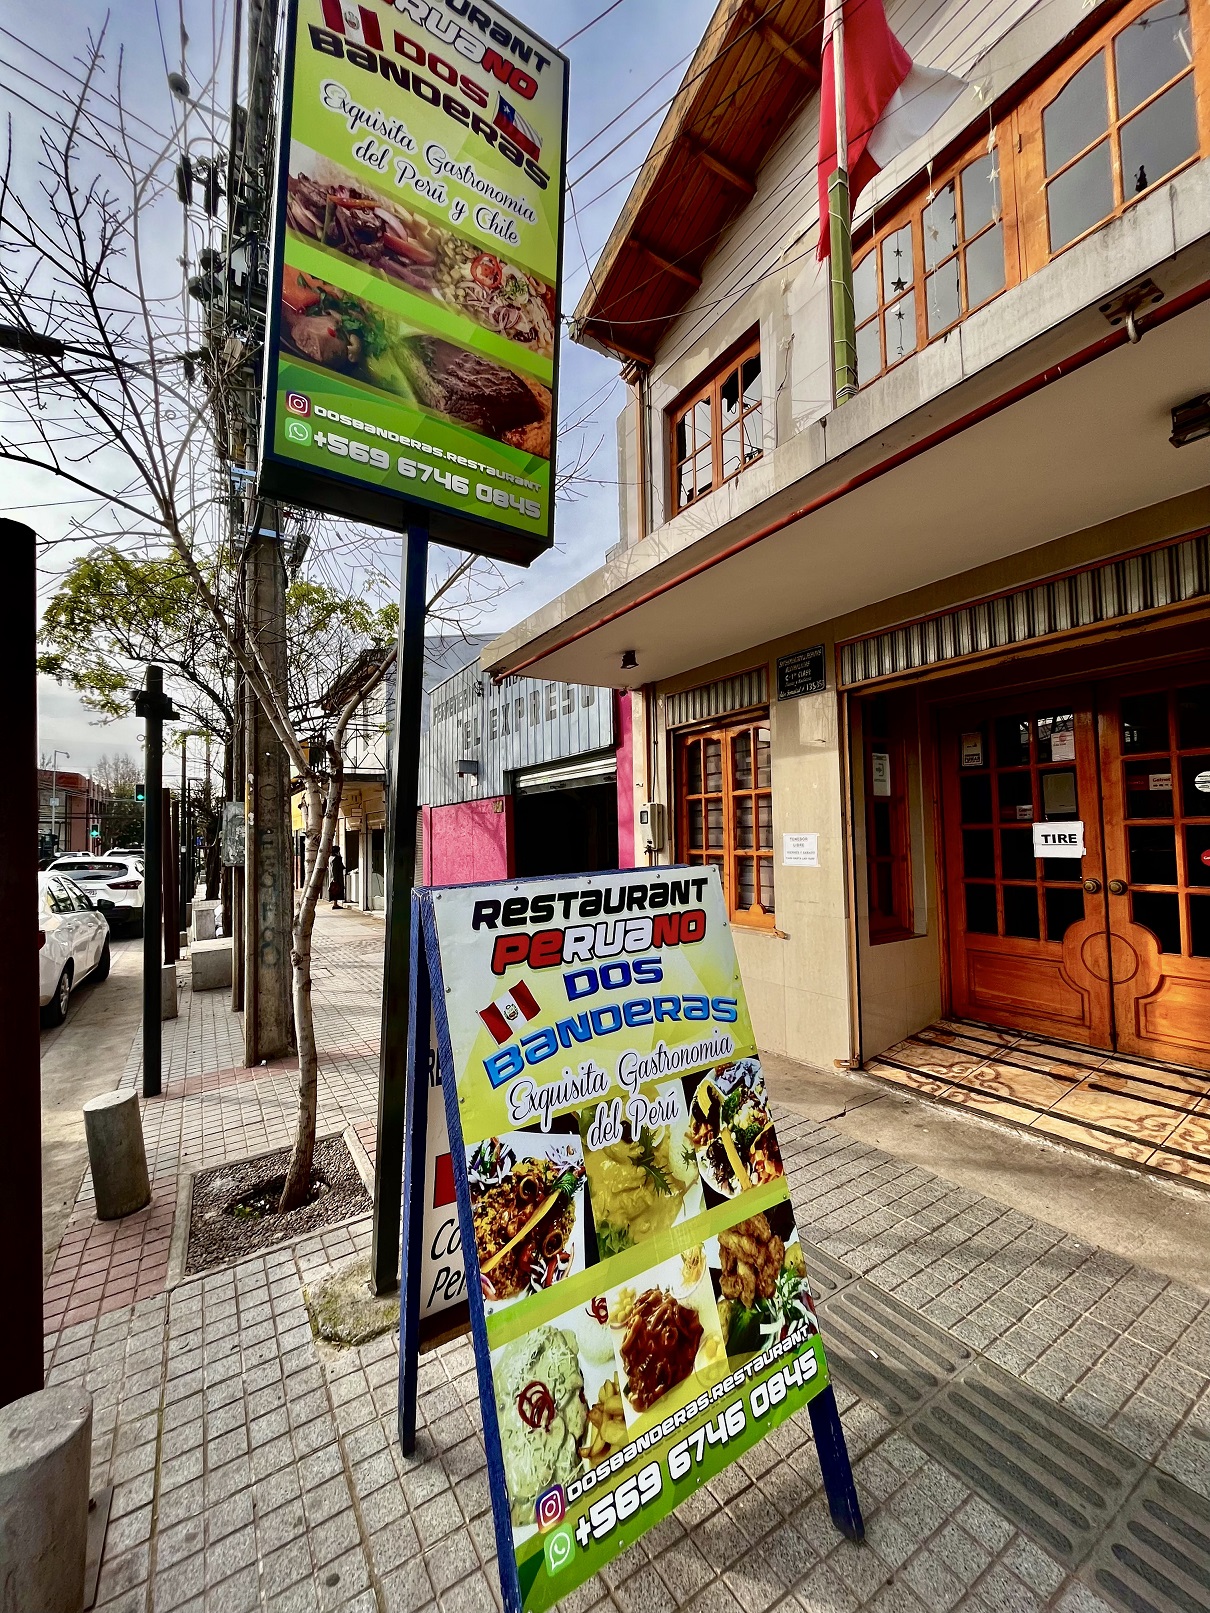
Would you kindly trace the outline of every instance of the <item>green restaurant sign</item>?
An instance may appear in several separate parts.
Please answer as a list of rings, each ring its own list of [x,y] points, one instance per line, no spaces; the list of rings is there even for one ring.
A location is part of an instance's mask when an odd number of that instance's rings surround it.
[[[270,286],[260,487],[266,495],[401,530],[422,504],[434,539],[526,564],[551,544],[567,75],[567,60],[494,5],[458,0],[299,0],[289,7]]]

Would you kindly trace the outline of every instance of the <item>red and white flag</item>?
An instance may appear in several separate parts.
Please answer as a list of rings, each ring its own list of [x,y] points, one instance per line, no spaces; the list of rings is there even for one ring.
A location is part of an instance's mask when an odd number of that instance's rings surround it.
[[[369,6],[352,3],[348,0],[322,0],[322,10],[327,28],[351,41],[379,51],[383,48],[379,19]]]
[[[478,1014],[481,1019],[498,1044],[503,1044],[512,1038],[523,1024],[533,1019],[540,1011],[539,1005],[525,981],[518,981],[511,989]]]
[[[851,206],[876,174],[927,133],[967,87],[965,81],[939,69],[917,67],[888,26],[882,0],[843,0],[845,90],[850,202]],[[828,257],[830,248],[828,184],[837,167],[835,79],[831,33],[825,40],[821,70],[818,181],[820,216],[819,260]]]

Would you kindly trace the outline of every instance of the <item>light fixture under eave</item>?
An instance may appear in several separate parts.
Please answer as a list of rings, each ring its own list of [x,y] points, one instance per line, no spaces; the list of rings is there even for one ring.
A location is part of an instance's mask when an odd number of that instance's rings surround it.
[[[620,666],[622,670],[628,670],[637,669],[638,663],[637,652],[631,648],[622,652]]]
[[[1172,433],[1169,440],[1173,446],[1182,447],[1210,436],[1210,393],[1206,393],[1176,406],[1171,411]]]

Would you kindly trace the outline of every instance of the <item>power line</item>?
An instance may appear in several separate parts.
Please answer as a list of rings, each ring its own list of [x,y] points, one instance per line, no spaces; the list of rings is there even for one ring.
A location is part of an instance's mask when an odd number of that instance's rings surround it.
[[[610,4],[587,23],[560,43],[558,49],[563,50],[568,45],[583,35],[619,6],[624,0],[612,0]]]

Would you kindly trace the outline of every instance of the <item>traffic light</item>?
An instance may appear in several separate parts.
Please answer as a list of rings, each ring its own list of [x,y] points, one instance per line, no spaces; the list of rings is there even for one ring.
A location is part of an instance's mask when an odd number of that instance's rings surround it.
[[[100,837],[100,828],[94,825],[90,829],[89,833],[90,839],[95,840]]]
[[[139,803],[144,803],[146,798],[145,782],[139,780],[135,787],[135,800]]]

